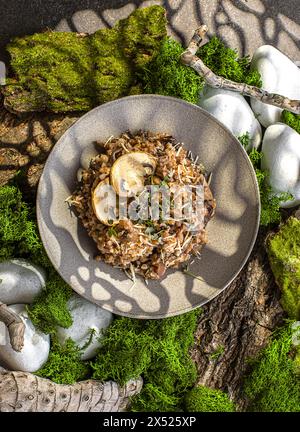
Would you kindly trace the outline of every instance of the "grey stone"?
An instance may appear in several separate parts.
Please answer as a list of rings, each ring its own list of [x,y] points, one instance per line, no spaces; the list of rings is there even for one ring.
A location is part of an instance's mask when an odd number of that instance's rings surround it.
[[[75,295],[68,301],[68,305],[73,321],[72,327],[66,328],[58,327],[56,332],[61,343],[63,343],[70,337],[79,347],[83,347],[90,339],[92,329],[94,332],[91,342],[82,352],[81,359],[85,360],[93,358],[101,345],[101,341],[99,340],[103,334],[103,331],[109,326],[113,319],[113,314],[92,303],[77,295]]]
[[[46,275],[43,269],[23,259],[14,259],[0,263],[0,301],[8,305],[18,303],[32,303],[34,299],[42,290],[45,284]]]
[[[7,329],[5,339],[7,344],[3,345],[0,345],[0,366],[10,370],[14,370],[28,372],[34,372],[41,368],[48,358],[50,346],[50,336],[42,333],[36,329],[29,318],[25,308],[26,305],[22,304],[16,304],[9,307],[19,315],[25,324],[24,342],[24,346],[21,352],[14,351],[11,346]]]

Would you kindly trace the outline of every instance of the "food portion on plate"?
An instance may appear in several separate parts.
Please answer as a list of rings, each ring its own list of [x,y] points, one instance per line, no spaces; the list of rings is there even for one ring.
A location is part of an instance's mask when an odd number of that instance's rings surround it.
[[[80,219],[88,234],[96,243],[98,251],[96,259],[122,269],[134,280],[137,273],[146,279],[160,279],[168,268],[176,267],[188,261],[192,255],[199,256],[201,249],[207,242],[206,226],[214,213],[216,204],[202,168],[183,147],[183,145],[167,134],[141,131],[135,134],[127,132],[118,137],[111,137],[105,142],[96,142],[99,153],[91,159],[89,168],[81,171],[81,179],[76,190],[68,201],[76,210]],[[203,215],[202,224],[197,225],[196,198],[197,190],[202,190]],[[163,197],[165,191],[169,191],[169,209],[165,212]],[[183,192],[183,200],[179,197],[178,190],[190,191],[191,205],[185,199],[189,192]],[[180,215],[177,211],[180,201],[182,205]],[[158,212],[155,218],[155,204],[158,204]],[[124,216],[124,207],[131,210]],[[184,206],[189,208],[184,210]]]

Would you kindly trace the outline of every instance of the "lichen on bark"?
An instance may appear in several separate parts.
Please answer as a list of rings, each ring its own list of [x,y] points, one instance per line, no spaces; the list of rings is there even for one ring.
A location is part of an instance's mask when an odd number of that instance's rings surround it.
[[[6,108],[14,112],[21,112],[51,110],[55,112],[76,111],[86,111],[98,105],[132,93],[141,93],[142,89],[138,80],[138,70],[152,60],[158,51],[162,40],[166,35],[166,21],[164,8],[156,6],[135,10],[128,18],[121,20],[111,29],[102,29],[89,36],[75,33],[49,31],[28,36],[16,38],[8,45],[7,49],[11,57],[11,67],[14,74],[13,78],[9,78],[3,92],[5,97],[4,101]]]
[[[270,237],[267,243],[267,247],[270,264],[277,283],[281,289],[282,293],[281,303],[284,309],[288,314],[290,318],[300,320],[300,220],[295,217],[291,217],[281,226],[279,231]]]

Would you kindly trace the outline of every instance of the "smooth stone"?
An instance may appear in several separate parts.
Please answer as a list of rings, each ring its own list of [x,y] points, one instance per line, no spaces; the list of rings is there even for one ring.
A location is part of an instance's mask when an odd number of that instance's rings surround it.
[[[60,342],[63,343],[70,337],[80,348],[86,344],[90,336],[90,330],[94,329],[96,332],[93,337],[92,341],[87,348],[83,350],[81,357],[82,360],[87,360],[93,358],[96,354],[101,345],[98,339],[101,338],[102,332],[104,330],[110,325],[113,319],[113,314],[77,295],[73,295],[68,302],[68,307],[73,320],[72,326],[68,328],[57,327],[57,335]]]
[[[200,95],[200,99],[198,105],[210,113],[222,123],[237,137],[238,137],[248,132],[250,136],[250,143],[249,148],[257,148],[260,144],[262,136],[261,127],[245,98],[241,94],[227,90],[213,88],[206,85]]]
[[[269,182],[275,193],[285,192],[289,192],[294,196],[294,200],[291,200],[281,203],[281,207],[287,208],[297,206],[300,202],[300,135],[293,129],[282,123],[277,123],[267,128],[264,137],[262,147],[263,156],[262,163],[262,168],[269,171]]]
[[[291,99],[300,99],[300,69],[289,58],[276,48],[270,45],[263,45],[256,50],[251,61],[251,67],[258,69],[261,75],[263,85],[261,87],[269,92],[279,94],[287,97]],[[251,103],[252,108],[261,124],[266,127],[277,122],[280,122],[282,109],[271,105],[265,104],[252,98]]]
[[[0,365],[6,369],[27,372],[34,372],[41,368],[44,365],[48,358],[50,347],[50,337],[47,335],[37,330],[29,318],[25,308],[26,304],[16,304],[9,307],[19,314],[25,324],[24,342],[24,346],[21,352],[14,351],[11,346],[8,331],[6,328],[6,337],[5,335],[6,345],[0,345]]]
[[[82,151],[81,155],[80,160],[81,167],[86,170],[89,168],[91,159],[99,154],[99,153],[93,145],[89,145]]]
[[[43,269],[23,259],[13,259],[0,263],[0,301],[6,304],[27,303],[32,303],[34,299],[42,290],[46,282],[46,275]]]

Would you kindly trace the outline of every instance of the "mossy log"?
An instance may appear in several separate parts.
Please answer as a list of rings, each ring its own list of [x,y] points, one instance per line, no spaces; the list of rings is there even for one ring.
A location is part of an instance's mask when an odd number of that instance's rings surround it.
[[[236,402],[239,409],[245,409],[247,403],[243,391],[243,382],[245,374],[249,366],[248,360],[256,357],[267,344],[274,330],[281,322],[284,315],[280,303],[280,291],[274,279],[269,263],[265,246],[266,230],[261,230],[253,251],[245,267],[234,281],[218,297],[203,308],[203,313],[200,318],[195,336],[195,344],[191,351],[191,355],[197,366],[198,372],[198,384],[213,388],[220,389],[228,393],[231,399]]]
[[[7,48],[11,58],[10,66],[14,75],[8,79],[2,90],[4,97],[4,106],[12,112],[19,113],[48,110],[54,112],[80,112],[87,111],[100,104],[131,94],[141,93],[142,89],[138,77],[138,71],[147,65],[157,53],[163,39],[167,36],[165,9],[157,5],[135,10],[128,18],[121,20],[111,29],[101,29],[90,35],[80,34],[73,32],[60,32],[48,31],[24,37],[14,38]]]
[[[130,381],[121,387],[116,383],[112,381],[103,382],[92,380],[78,382],[72,385],[61,385],[29,373],[5,371],[0,369],[0,412],[110,412],[125,411],[129,402],[129,398],[137,394],[141,391],[143,382],[141,378]]]

